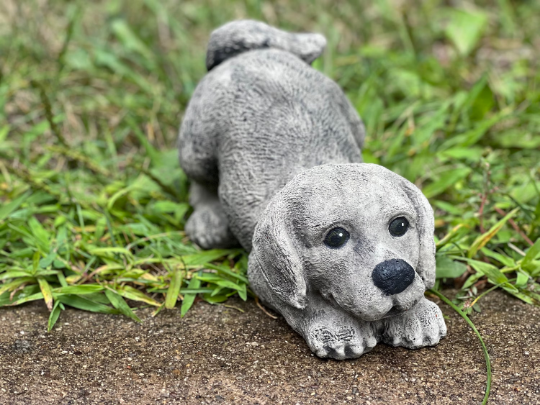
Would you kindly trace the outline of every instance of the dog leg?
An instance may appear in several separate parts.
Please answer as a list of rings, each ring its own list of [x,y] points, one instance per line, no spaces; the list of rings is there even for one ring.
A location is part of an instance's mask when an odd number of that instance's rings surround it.
[[[394,317],[381,320],[382,337],[382,341],[387,344],[394,346],[402,346],[410,349],[414,349],[436,345],[442,338],[446,336],[447,330],[441,310],[436,304],[423,297],[413,308],[400,315]]]
[[[295,319],[289,319],[290,313],[283,313],[290,325],[302,335],[308,344],[312,352],[321,358],[332,358],[337,360],[358,358],[363,354],[370,351],[377,343],[377,339],[373,329],[371,323],[357,320],[343,311],[332,306],[327,302],[319,298],[321,302],[317,305],[312,303],[300,314],[296,314]]]
[[[219,248],[226,248],[238,246],[238,242],[232,233],[229,228],[228,221],[218,197],[217,189],[209,186],[204,186],[193,181],[190,188],[190,202],[195,210],[188,220],[185,227],[186,232],[192,241],[204,249]]]

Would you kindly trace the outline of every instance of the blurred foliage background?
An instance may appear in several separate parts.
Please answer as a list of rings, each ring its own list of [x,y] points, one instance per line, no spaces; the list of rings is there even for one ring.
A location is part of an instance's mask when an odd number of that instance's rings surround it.
[[[497,287],[532,305],[540,304],[540,244],[540,34],[540,2],[533,0],[450,0],[298,1],[139,0],[121,1],[2,0],[0,10],[0,307],[42,299],[51,311],[49,330],[66,306],[106,313],[122,313],[138,321],[135,302],[156,307],[155,314],[180,302],[182,315],[199,299],[218,304],[236,293],[245,300],[250,293],[245,275],[247,258],[241,250],[202,251],[188,241],[182,229],[190,210],[187,200],[187,179],[178,166],[175,145],[179,122],[198,81],[203,77],[206,42],[212,30],[231,19],[255,18],[286,30],[322,32],[328,39],[327,51],[313,66],[338,81],[368,127],[364,161],[379,163],[404,176],[422,188],[436,212],[438,289],[447,284],[461,290],[455,299],[465,311],[480,310],[479,298]]]

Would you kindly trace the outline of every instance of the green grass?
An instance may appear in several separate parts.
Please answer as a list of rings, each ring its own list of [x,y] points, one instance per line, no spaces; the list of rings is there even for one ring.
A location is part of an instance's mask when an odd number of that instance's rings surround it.
[[[458,3],[451,9],[444,0],[408,1],[319,2],[316,8],[299,1],[245,2],[146,0],[87,2],[5,0],[0,5],[0,237],[0,307],[42,299],[51,311],[50,330],[66,306],[103,313],[121,313],[138,321],[133,301],[155,307],[156,313],[181,301],[182,316],[198,298],[215,304],[237,294],[245,300],[250,294],[245,277],[247,258],[242,250],[201,251],[190,243],[182,229],[191,211],[187,201],[188,182],[178,165],[175,148],[177,130],[189,98],[204,73],[205,44],[212,29],[234,18],[253,17],[286,29],[320,31],[328,38],[327,52],[313,65],[338,82],[365,121],[368,134],[363,159],[389,167],[421,187],[435,209],[437,246],[437,289],[449,284],[461,289],[456,301],[466,314],[478,309],[481,296],[495,286],[532,305],[540,304],[540,93],[539,46],[540,2],[499,0]]]

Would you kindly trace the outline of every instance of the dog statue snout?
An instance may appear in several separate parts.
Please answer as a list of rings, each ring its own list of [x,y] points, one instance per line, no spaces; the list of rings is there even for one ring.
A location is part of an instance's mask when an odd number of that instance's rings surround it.
[[[374,284],[387,295],[394,295],[402,292],[414,281],[415,275],[415,271],[408,263],[403,260],[397,259],[392,259],[379,263],[373,270],[372,276]]]

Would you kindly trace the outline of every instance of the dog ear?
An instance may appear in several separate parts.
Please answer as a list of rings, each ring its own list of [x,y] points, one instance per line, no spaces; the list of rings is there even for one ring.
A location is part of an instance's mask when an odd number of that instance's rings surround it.
[[[416,270],[423,280],[427,288],[431,288],[434,286],[436,273],[436,261],[435,256],[436,250],[434,238],[434,214],[428,200],[418,188],[412,183],[403,178],[402,187],[410,199],[417,213],[417,226],[419,237],[419,260]]]
[[[254,272],[262,274],[273,293],[287,304],[302,310],[306,305],[306,284],[304,279],[302,263],[294,245],[291,225],[289,219],[287,205],[282,196],[278,194],[272,200],[266,209],[255,230],[253,241],[253,248],[250,254],[249,265],[260,267]]]

